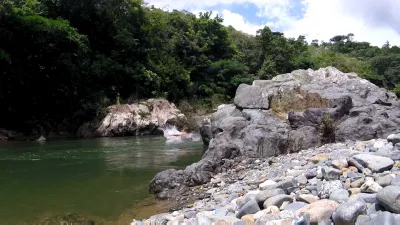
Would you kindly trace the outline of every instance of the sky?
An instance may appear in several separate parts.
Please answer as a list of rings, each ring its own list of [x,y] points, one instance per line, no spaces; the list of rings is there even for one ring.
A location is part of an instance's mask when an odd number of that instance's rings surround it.
[[[400,0],[149,0],[145,1],[150,4],[165,10],[185,10],[196,14],[206,11],[212,11],[214,15],[218,15],[224,19],[224,25],[231,25],[236,29],[254,35],[258,29],[268,26],[274,31],[279,31],[284,33],[286,37],[292,37],[296,38],[300,35],[304,35],[310,41],[315,39],[328,42],[330,38],[336,35],[346,35],[353,32],[356,41],[366,41],[371,43],[372,45],[381,46],[387,41],[392,45],[400,45]]]

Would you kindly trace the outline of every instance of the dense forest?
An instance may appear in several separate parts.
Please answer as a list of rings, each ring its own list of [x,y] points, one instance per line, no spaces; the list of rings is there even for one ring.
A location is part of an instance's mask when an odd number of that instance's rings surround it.
[[[222,25],[223,19],[211,13],[203,13],[195,15],[185,11],[166,12],[146,4],[140,0],[2,0],[0,7],[0,108],[1,114],[0,127],[13,129],[26,130],[39,126],[48,129],[65,129],[74,130],[79,124],[94,117],[104,115],[105,109],[109,104],[130,103],[142,99],[154,97],[164,97],[179,104],[183,101],[212,108],[217,102],[228,101],[233,97],[239,83],[249,83],[255,79],[268,79],[278,74],[290,72],[293,70],[334,66],[345,72],[354,72],[378,85],[400,93],[400,48],[384,42],[380,48],[365,42],[355,42],[353,34],[339,35],[329,40],[317,40],[307,43],[304,35],[297,38],[286,38],[283,33],[271,31],[268,27],[260,30],[253,36]]]

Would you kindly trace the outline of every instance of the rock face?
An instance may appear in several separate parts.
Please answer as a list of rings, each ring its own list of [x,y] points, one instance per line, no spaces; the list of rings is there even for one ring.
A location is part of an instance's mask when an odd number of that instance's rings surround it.
[[[113,105],[109,107],[107,115],[100,121],[91,121],[84,124],[77,131],[77,137],[103,137],[145,135],[160,134],[164,133],[161,128],[167,124],[174,125],[178,125],[182,124],[186,121],[186,117],[179,111],[173,103],[169,103],[167,100],[161,99],[151,99],[137,104]]]
[[[265,158],[294,152],[328,143],[349,140],[367,140],[379,138],[385,138],[392,133],[400,133],[400,104],[395,94],[387,91],[352,73],[343,73],[332,67],[318,70],[298,70],[291,73],[276,76],[271,80],[255,80],[252,85],[240,85],[236,93],[234,105],[223,105],[212,116],[206,133],[208,139],[212,138],[209,142],[209,147],[203,156],[202,160],[181,171],[162,172],[155,177],[150,185],[150,192],[156,194],[168,191],[182,185],[191,186],[207,183],[211,178],[212,174],[220,172],[232,166],[237,156],[247,157]],[[357,164],[360,168],[363,166],[354,159],[348,163]],[[335,180],[338,173],[334,173],[331,178]],[[380,165],[372,169],[381,169]]]

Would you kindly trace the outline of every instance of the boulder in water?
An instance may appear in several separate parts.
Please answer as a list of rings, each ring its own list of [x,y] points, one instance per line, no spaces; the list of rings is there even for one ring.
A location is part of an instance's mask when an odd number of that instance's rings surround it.
[[[181,126],[186,123],[187,119],[176,107],[174,104],[162,99],[150,99],[146,101],[136,104],[113,105],[107,108],[109,111],[105,117],[99,121],[95,120],[87,122],[81,125],[77,132],[77,137],[99,137],[134,136],[150,135],[159,134],[163,134],[162,127],[164,127],[168,124],[172,125]]]

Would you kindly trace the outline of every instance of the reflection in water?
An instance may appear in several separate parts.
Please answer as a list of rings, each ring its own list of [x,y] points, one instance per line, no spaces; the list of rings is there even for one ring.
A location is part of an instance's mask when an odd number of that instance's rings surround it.
[[[0,224],[29,224],[46,221],[50,224],[54,224],[49,221],[68,221],[83,224],[104,224],[108,221],[127,221],[139,212],[136,203],[142,203],[143,199],[149,198],[148,185],[156,173],[167,168],[181,168],[197,160],[201,157],[203,145],[199,142],[166,143],[164,137],[131,137],[129,138],[108,138],[83,140],[49,141],[45,143],[32,142],[28,143],[8,143],[0,147]]]

